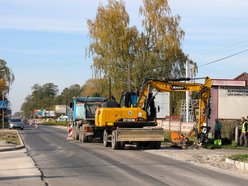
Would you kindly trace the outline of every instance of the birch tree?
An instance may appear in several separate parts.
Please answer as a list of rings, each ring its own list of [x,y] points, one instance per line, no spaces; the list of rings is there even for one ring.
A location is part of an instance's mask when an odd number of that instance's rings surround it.
[[[140,9],[140,13],[142,20],[142,27],[139,31],[135,26],[130,27],[129,22],[129,16],[125,8],[125,4],[123,1],[109,0],[106,6],[100,5],[97,11],[95,19],[89,19],[88,24],[91,41],[89,48],[89,53],[92,57],[94,67],[98,76],[111,80],[115,94],[120,95],[120,92],[127,90],[128,84],[128,79],[130,79],[130,85],[132,90],[135,90],[140,87],[145,78],[154,78],[163,79],[181,77],[185,75],[185,69],[184,67],[187,60],[191,62],[186,54],[182,51],[181,44],[185,34],[180,25],[180,16],[176,15],[174,16],[172,13],[167,0],[143,0],[143,5]]]

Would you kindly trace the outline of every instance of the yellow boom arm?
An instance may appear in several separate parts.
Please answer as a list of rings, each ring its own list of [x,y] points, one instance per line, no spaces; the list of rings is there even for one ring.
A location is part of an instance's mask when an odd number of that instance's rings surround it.
[[[149,79],[145,81],[142,87],[142,91],[140,93],[139,98],[137,103],[137,107],[142,108],[145,102],[148,98],[149,92],[152,88],[154,88],[159,92],[186,91],[191,91],[200,92],[199,104],[198,129],[198,133],[200,129],[200,128],[205,121],[206,123],[206,109],[208,105],[210,96],[210,90],[212,82],[210,78],[205,78],[205,83],[203,84],[199,83],[195,83],[185,82],[191,80],[189,79],[184,79],[170,80],[160,81],[162,80]]]

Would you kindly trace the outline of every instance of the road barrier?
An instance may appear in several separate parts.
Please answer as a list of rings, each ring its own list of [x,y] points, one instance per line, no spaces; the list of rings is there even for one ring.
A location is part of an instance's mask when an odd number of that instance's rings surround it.
[[[73,139],[72,134],[72,124],[70,122],[68,126],[69,127],[67,140],[72,140]]]
[[[163,128],[165,132],[166,131],[178,131],[182,132],[186,134],[190,133],[190,132],[193,128],[195,124],[194,122],[182,122],[178,120],[175,121],[171,120],[161,119],[157,119],[158,126]]]

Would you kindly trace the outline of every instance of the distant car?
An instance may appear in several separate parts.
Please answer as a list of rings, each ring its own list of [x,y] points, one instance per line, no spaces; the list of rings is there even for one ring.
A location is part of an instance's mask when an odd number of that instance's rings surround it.
[[[68,120],[68,116],[61,116],[58,118],[57,119],[58,122],[63,121],[64,121]]]
[[[10,119],[9,122],[9,129],[18,128],[20,128],[22,131],[24,127],[22,122],[21,119]]]

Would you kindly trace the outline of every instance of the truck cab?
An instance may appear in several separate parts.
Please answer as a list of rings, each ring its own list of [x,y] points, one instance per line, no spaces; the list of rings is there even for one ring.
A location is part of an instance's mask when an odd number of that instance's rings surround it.
[[[78,140],[79,139],[80,141],[85,140],[89,137],[87,136],[92,136],[92,127],[94,127],[95,119],[95,113],[98,106],[107,101],[107,98],[99,97],[81,97],[77,98],[74,98],[74,99],[70,106],[72,110],[73,128],[73,138]]]

